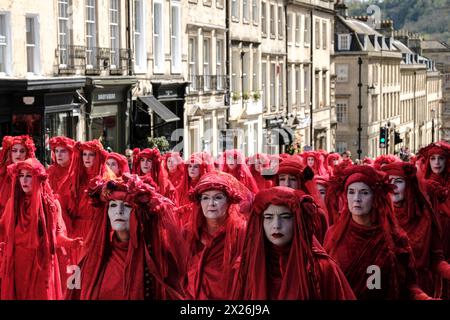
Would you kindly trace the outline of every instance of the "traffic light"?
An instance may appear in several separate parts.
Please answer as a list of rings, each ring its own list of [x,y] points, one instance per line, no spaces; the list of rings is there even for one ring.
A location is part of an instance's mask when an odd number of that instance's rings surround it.
[[[387,128],[385,127],[380,127],[380,132],[379,143],[379,147],[381,148],[385,148],[386,146],[387,132]]]
[[[400,133],[396,131],[394,131],[394,144],[396,145],[403,142],[403,139],[400,138]]]

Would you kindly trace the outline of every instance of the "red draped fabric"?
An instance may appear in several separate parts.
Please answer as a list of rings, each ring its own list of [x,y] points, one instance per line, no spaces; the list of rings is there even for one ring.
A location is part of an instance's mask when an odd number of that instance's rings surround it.
[[[181,183],[182,183],[185,170],[184,162],[179,153],[177,152],[168,152],[163,155],[163,169],[167,171],[167,175],[170,181],[177,190],[178,191]],[[177,166],[175,170],[171,172],[169,170],[167,167],[167,160],[170,158],[174,158],[177,164]]]
[[[249,169],[246,164],[245,159],[242,153],[238,150],[232,149],[234,150],[226,150],[222,155],[221,159],[222,163],[221,171],[232,175],[239,181],[245,185],[251,192],[256,193],[258,192],[258,187]],[[234,160],[237,165],[234,169],[230,168],[227,163],[227,158],[234,158]]]
[[[273,182],[269,179],[264,178],[264,176],[260,173],[270,169],[270,161],[269,157],[265,154],[256,154],[250,157],[249,156],[247,163],[249,167],[251,173],[254,178],[259,190],[267,189],[273,186]],[[258,171],[256,168],[256,162],[259,162],[260,169]]]

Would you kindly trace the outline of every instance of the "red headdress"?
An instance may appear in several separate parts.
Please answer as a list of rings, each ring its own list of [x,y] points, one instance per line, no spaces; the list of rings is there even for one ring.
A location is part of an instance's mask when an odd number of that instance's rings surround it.
[[[365,157],[362,161],[362,164],[372,166],[374,165],[374,161],[373,159],[369,157]]]
[[[128,161],[126,157],[120,154],[113,152],[112,152],[108,154],[106,160],[110,159],[114,159],[118,164],[119,168],[119,177],[123,175],[124,173],[128,173],[130,172],[128,164]]]
[[[71,156],[72,158],[73,148],[76,142],[74,140],[64,136],[58,136],[56,137],[52,137],[49,141],[50,148],[52,152],[52,163],[56,163],[55,155],[54,152],[56,147],[60,147],[64,148],[68,150],[70,154],[70,158]]]
[[[132,300],[144,299],[144,281],[145,267],[149,271],[155,281],[154,285],[155,291],[152,299],[179,299],[183,298],[180,286],[180,278],[185,272],[187,253],[172,213],[174,209],[172,203],[157,193],[154,188],[140,180],[138,176],[125,173],[121,178],[114,180],[104,180],[99,177],[90,181],[88,192],[94,206],[103,208],[103,213],[94,217],[93,226],[88,236],[90,240],[80,264],[81,268],[82,284],[80,298],[89,300],[98,298],[100,291],[100,284],[109,279],[104,279],[104,273],[106,265],[110,257],[112,238],[114,232],[111,228],[108,215],[108,203],[112,200],[121,200],[129,203],[132,207],[130,218],[130,236],[123,274],[123,292],[118,294],[124,298]]]
[[[385,155],[381,155],[376,158],[373,165],[376,170],[381,170],[382,166],[386,165],[390,163],[397,162],[401,161],[401,159],[396,156],[389,154]]]
[[[264,178],[262,174],[266,171],[270,169],[270,159],[268,155],[262,153],[258,153],[248,157],[247,164],[249,168],[251,173],[254,178],[259,190],[270,188],[272,186],[273,182],[269,180]],[[257,172],[255,164],[259,162],[260,169]]]
[[[446,158],[446,162],[444,171],[443,175],[442,175],[444,179],[448,179],[450,176],[450,144],[444,141],[438,141],[440,142],[430,144],[426,147],[419,150],[418,156],[423,158],[425,163],[425,171],[423,174],[425,179],[429,179],[432,174],[430,163],[430,157],[434,154],[442,155]]]
[[[158,177],[161,169],[161,154],[157,148],[152,149],[148,148],[141,150],[138,148],[133,149],[133,164],[132,166],[134,174],[138,174],[139,176],[146,175],[142,171],[141,167],[140,162],[142,158],[146,158],[152,161],[151,175],[154,181],[158,181]]]
[[[315,174],[320,175],[327,175],[328,173],[324,166],[324,164],[323,155],[318,151],[306,151],[308,152],[303,152],[302,155],[305,165],[307,165],[307,161],[308,157],[313,157],[314,159],[314,167],[312,168]]]
[[[325,162],[328,168],[328,173],[330,176],[333,175],[334,169],[335,165],[336,167],[335,161],[341,162],[342,159],[340,154],[338,153],[329,153],[327,157]]]
[[[258,192],[258,188],[256,183],[250,171],[245,162],[245,158],[239,150],[234,149],[232,150],[226,150],[222,155],[222,166],[221,171],[232,174],[232,175],[246,186],[248,187],[248,189],[254,193]],[[234,158],[237,165],[235,169],[231,170],[227,163],[227,158]]]
[[[315,277],[312,245],[313,239],[313,211],[309,210],[313,203],[313,199],[309,196],[302,194],[295,190],[284,187],[274,187],[259,192],[256,196],[247,229],[239,275],[233,294],[234,299],[254,300],[281,299],[299,300],[319,298],[319,282]],[[277,257],[277,252],[281,250],[274,247],[266,238],[263,226],[264,218],[263,213],[270,204],[288,207],[293,215],[293,241],[282,251],[287,251],[287,262],[281,259],[271,259],[271,255]],[[281,282],[278,289],[271,287],[270,276],[270,263],[281,264]]]
[[[304,165],[299,159],[294,157],[290,157],[282,161],[279,165],[278,170],[274,178],[274,182],[277,187],[279,184],[279,174],[288,174],[295,175],[300,184],[300,190],[306,193],[311,195],[316,194],[314,185],[308,182],[312,181],[314,174],[313,170],[309,167]]]
[[[182,158],[178,152],[168,152],[163,155],[163,168],[166,172],[169,179],[172,183],[177,189],[182,181],[185,169],[184,166],[184,162]],[[168,168],[167,167],[167,162],[169,158],[175,158],[176,160],[177,166],[174,172],[170,172]]]
[[[33,141],[31,137],[27,135],[22,135],[20,136],[4,136],[2,142],[2,149],[0,152],[0,169],[1,167],[0,177],[2,177],[6,174],[7,166],[12,163],[11,156],[11,149],[13,145],[19,144],[23,145],[26,149],[27,153],[26,154],[26,159],[35,157],[35,151],[36,149]]]
[[[42,164],[36,158],[30,158],[8,166],[8,174],[12,179],[11,195],[1,221],[4,231],[3,236],[6,243],[2,274],[2,286],[1,295],[2,299],[15,299],[15,273],[18,267],[14,262],[17,227],[22,231],[19,240],[23,247],[34,251],[33,256],[29,257],[30,265],[21,265],[20,268],[30,268],[30,277],[26,289],[31,299],[62,299],[61,287],[55,251],[56,247],[56,237],[58,209],[58,205],[54,200],[52,191],[47,181],[47,174]],[[20,170],[30,170],[32,177],[32,189],[29,196],[24,193],[19,181]],[[43,275],[50,284],[45,297],[36,297],[35,294],[40,290],[35,288],[41,283]],[[28,212],[29,220],[24,223],[25,212]],[[45,270],[50,270],[49,274]]]

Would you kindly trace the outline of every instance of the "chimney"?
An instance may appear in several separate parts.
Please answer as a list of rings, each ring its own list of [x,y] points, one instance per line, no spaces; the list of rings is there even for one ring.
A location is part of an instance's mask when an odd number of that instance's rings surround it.
[[[377,29],[377,31],[384,35],[384,36],[388,38],[394,36],[394,33],[393,20],[382,20],[380,24],[380,28]]]
[[[344,0],[337,0],[335,4],[335,10],[337,13],[339,15],[346,19],[347,17],[348,19],[348,8],[346,4],[345,5]]]

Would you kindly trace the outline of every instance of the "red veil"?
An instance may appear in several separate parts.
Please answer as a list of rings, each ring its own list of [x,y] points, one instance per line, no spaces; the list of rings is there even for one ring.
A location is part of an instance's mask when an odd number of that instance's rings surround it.
[[[123,175],[124,173],[128,173],[130,172],[127,158],[123,155],[118,153],[112,152],[107,155],[106,160],[110,159],[114,159],[118,164],[120,172],[119,173],[119,177]]]
[[[306,151],[308,152],[304,152],[300,155],[302,155],[304,164],[307,165],[307,158],[309,157],[313,157],[314,159],[314,165],[313,170],[315,175],[319,175],[321,176],[328,175],[328,173],[324,165],[323,155],[318,151]]]
[[[62,167],[56,163],[55,152],[55,147],[61,147],[67,149],[70,155],[71,162],[73,154],[73,148],[75,144],[75,141],[69,138],[62,136],[57,136],[59,137],[54,137],[49,140],[49,143],[52,155],[52,164],[47,170],[49,177],[49,182],[55,194],[59,194],[59,191],[62,184],[67,178],[69,174],[70,162],[67,167]]]
[[[12,180],[11,196],[0,222],[2,240],[6,243],[1,271],[1,300],[17,299],[48,300],[61,299],[62,295],[56,248],[56,236],[64,229],[59,214],[59,204],[55,200],[47,179],[47,175],[44,168],[37,159],[31,158],[8,166],[8,174]],[[19,181],[19,174],[21,169],[26,169],[32,171],[32,191],[29,196],[24,193]]]
[[[270,161],[269,157],[265,154],[261,153],[258,153],[248,158],[247,163],[251,173],[254,178],[259,190],[260,190],[266,189],[272,187],[273,183],[272,181],[264,178],[262,174],[262,173],[270,168]],[[260,162],[261,171],[257,171],[255,167],[255,163],[258,161]]]
[[[247,230],[239,273],[233,289],[232,299],[255,300],[277,299],[282,300],[329,299],[354,299],[354,296],[344,276],[333,260],[326,253],[313,237],[314,223],[313,199],[301,192],[285,187],[275,187],[258,192],[256,196]],[[283,206],[287,206],[293,214],[293,240],[290,244],[282,248],[274,246],[266,238],[263,226],[264,218],[263,213],[270,204]]]
[[[70,298],[87,300],[98,299],[127,299],[131,300],[154,299],[182,299],[181,278],[185,274],[186,260],[187,254],[185,245],[173,215],[173,203],[157,193],[154,188],[143,182],[135,175],[124,174],[121,179],[111,180],[103,180],[99,178],[92,180],[89,187],[89,194],[94,206],[101,208],[101,214],[96,215],[89,237],[89,246],[84,253],[80,263],[81,269],[81,292],[74,291],[68,293]],[[130,217],[130,238],[124,249],[123,262],[119,264],[117,268],[108,274],[107,263],[114,263],[112,256],[116,253],[114,249],[114,232],[111,228],[108,215],[108,204],[110,200],[122,200],[132,205],[132,211]],[[119,283],[118,287],[111,289],[111,283]]]
[[[389,154],[385,155],[381,155],[377,157],[374,161],[373,166],[376,170],[381,170],[382,166],[395,162],[399,162],[402,160],[396,156]]]
[[[163,155],[163,168],[166,172],[169,179],[173,185],[178,191],[179,187],[182,182],[183,177],[185,169],[184,162],[182,158],[178,152],[168,152]],[[171,173],[167,167],[167,162],[170,157],[176,158],[177,166],[175,171]]]
[[[189,298],[197,300],[212,299],[226,299],[230,291],[239,261],[245,233],[246,223],[245,219],[239,212],[238,204],[242,199],[239,191],[234,187],[229,174],[212,172],[204,175],[200,180],[191,194],[191,198],[194,203],[194,210],[187,228],[187,241],[190,251],[190,257],[186,290]],[[200,203],[200,194],[210,190],[220,190],[226,195],[230,204],[224,224],[214,235],[209,235],[206,229],[206,221]]]
[[[232,175],[239,181],[245,185],[251,192],[256,193],[258,192],[258,187],[249,169],[246,164],[244,155],[238,150],[234,149],[232,150],[226,150],[222,155],[221,159],[222,163],[221,164],[221,171]],[[231,170],[227,164],[226,158],[231,157],[235,159],[237,166],[235,169]]]

